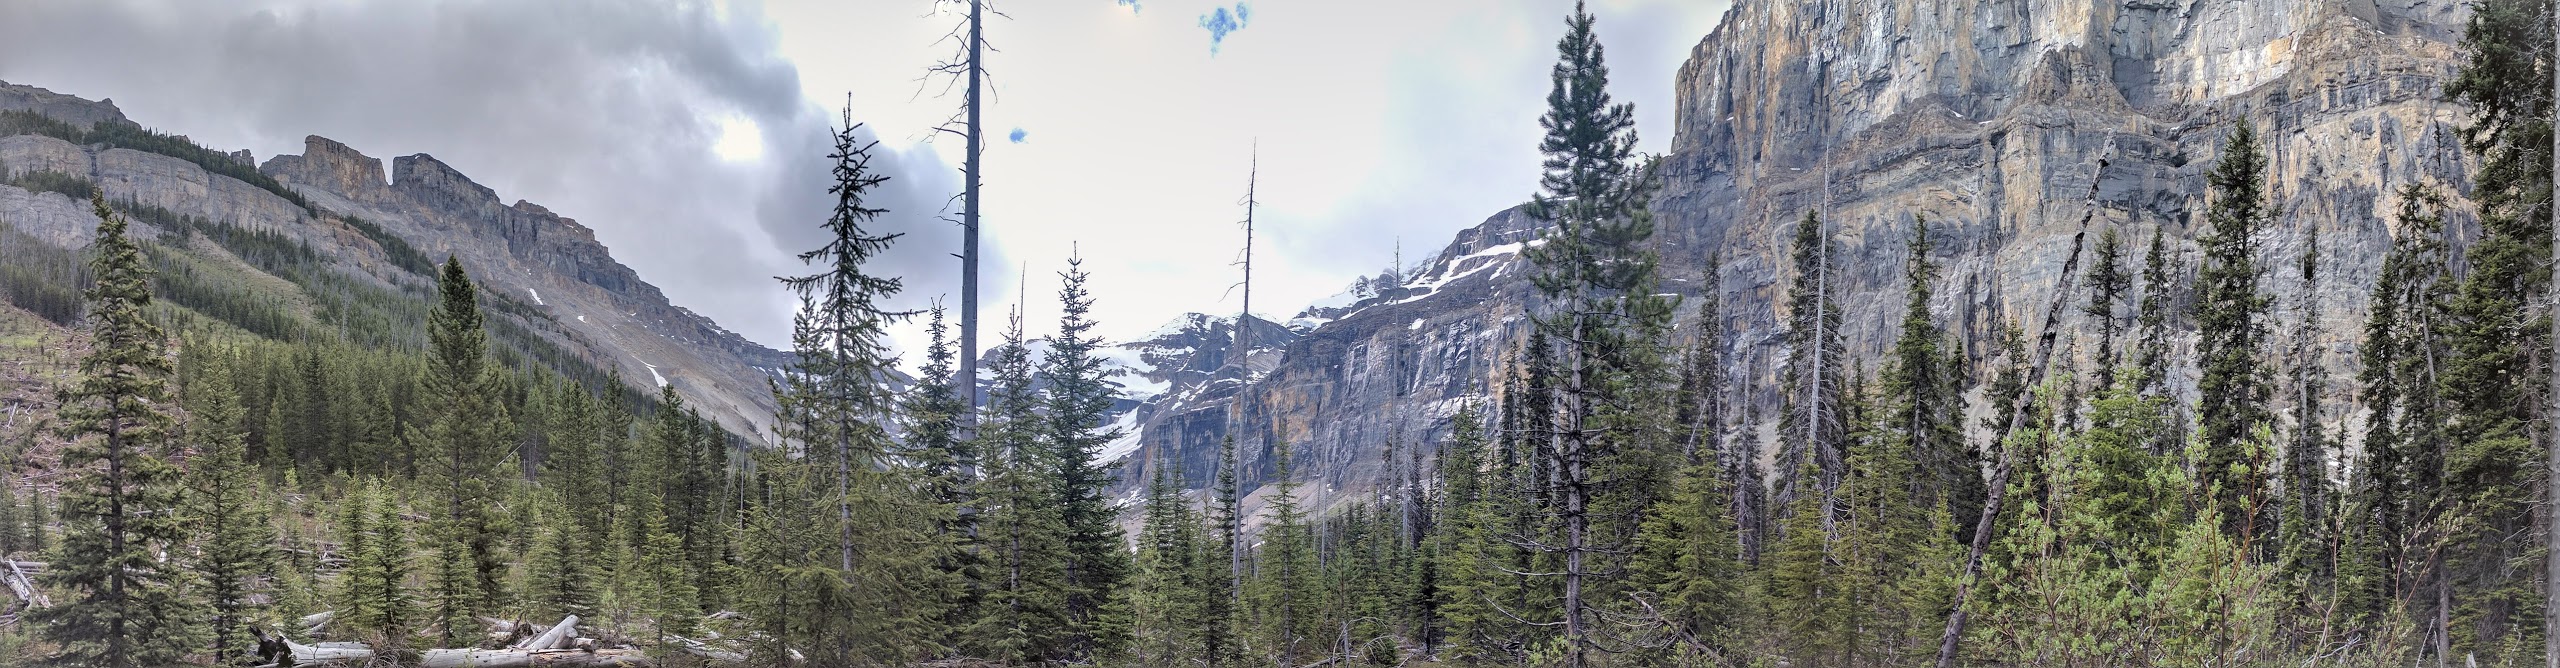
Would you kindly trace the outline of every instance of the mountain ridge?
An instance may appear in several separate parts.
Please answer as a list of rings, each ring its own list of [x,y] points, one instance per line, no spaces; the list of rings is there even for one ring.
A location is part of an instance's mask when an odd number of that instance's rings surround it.
[[[416,258],[395,256],[392,245],[432,258],[458,256],[488,294],[529,311],[528,330],[599,367],[618,372],[631,389],[654,394],[657,384],[671,384],[692,404],[738,435],[767,435],[776,406],[762,381],[790,363],[789,354],[763,347],[668,299],[660,290],[614,258],[589,227],[528,201],[504,204],[496,192],[427,153],[393,158],[387,178],[381,162],[343,143],[314,135],[306,138],[304,154],[272,156],[255,170],[304,202],[179,157],[101,144],[83,145],[43,133],[0,136],[0,181],[32,172],[55,172],[91,180],[106,197],[251,229],[270,231],[303,243],[341,265],[342,272],[387,288],[424,285]],[[92,238],[97,222],[84,201],[0,184],[0,221],[65,248],[78,248]],[[85,100],[39,88],[0,82],[0,111],[30,112],[81,128],[131,122],[110,102]],[[243,166],[251,163],[248,151],[221,154]]]

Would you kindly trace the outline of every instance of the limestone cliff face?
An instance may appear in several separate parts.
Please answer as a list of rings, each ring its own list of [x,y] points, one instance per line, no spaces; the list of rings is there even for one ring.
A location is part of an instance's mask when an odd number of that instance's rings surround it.
[[[436,259],[456,255],[492,295],[529,308],[525,329],[622,376],[633,386],[653,393],[660,384],[672,385],[694,406],[739,434],[762,434],[776,410],[764,381],[791,357],[754,343],[668,300],[660,290],[614,259],[589,228],[530,202],[503,203],[497,193],[425,153],[395,158],[388,180],[382,162],[334,140],[309,136],[303,154],[271,157],[259,170],[312,202],[311,211],[261,188],[172,157],[130,150],[75,145],[48,136],[0,136],[0,177],[39,169],[90,178],[111,198],[135,200],[184,214],[277,232],[309,244],[348,274],[388,287],[432,291],[430,279],[398,269],[381,246],[352,227],[345,217],[367,220]],[[97,224],[84,201],[0,185],[0,222],[68,248],[88,244]],[[0,110],[30,110],[80,125],[124,120],[111,104],[93,103],[35,88],[0,83]],[[249,162],[245,151],[231,158]]]
[[[2137,248],[2158,230],[2192,267],[2208,171],[2235,119],[2258,125],[2272,159],[2272,193],[2285,214],[2259,242],[2284,328],[2298,316],[2300,286],[2290,270],[2308,232],[2318,230],[2322,253],[2315,343],[2334,380],[2346,378],[2370,285],[2389,243],[2393,189],[2414,181],[2467,193],[2467,162],[2456,137],[2463,110],[2436,100],[2458,60],[2454,42],[2468,11],[2460,0],[1816,0],[1740,0],[1678,72],[1675,137],[1663,163],[1667,184],[1658,202],[1666,291],[1697,295],[1709,259],[1720,255],[1735,382],[1770,415],[1776,374],[1786,355],[1777,307],[1791,278],[1786,245],[1805,211],[1823,211],[1843,277],[1835,297],[1846,310],[1848,349],[1870,361],[1888,349],[1903,308],[1904,243],[1920,215],[1936,227],[1943,277],[1932,312],[1979,362],[1991,336],[2008,321],[2036,328],[2095,187],[2095,231],[2114,226]],[[1424,289],[1395,288],[1311,309],[1303,321],[1316,324],[1257,385],[1263,405],[1246,436],[1249,479],[1267,482],[1273,443],[1292,447],[1320,507],[1363,497],[1393,473],[1384,456],[1389,440],[1436,442],[1461,403],[1485,400],[1489,380],[1525,330],[1522,315],[1531,299],[1515,244],[1533,238],[1537,225],[1513,209],[1463,233],[1415,276]],[[1196,447],[1216,437],[1149,433],[1148,442]],[[1192,477],[1216,452],[1202,448],[1179,453]],[[2086,366],[2094,340],[2077,339],[2072,362]],[[2063,328],[2077,332],[2089,319],[2074,309]],[[1177,424],[1163,430],[1218,430],[1222,425]]]

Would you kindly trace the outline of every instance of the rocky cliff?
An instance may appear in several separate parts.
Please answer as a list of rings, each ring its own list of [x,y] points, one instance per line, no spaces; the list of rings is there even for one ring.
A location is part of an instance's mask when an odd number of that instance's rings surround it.
[[[791,357],[747,340],[678,305],[614,258],[587,227],[530,202],[503,203],[498,194],[426,153],[395,158],[387,179],[382,161],[328,138],[308,137],[303,154],[272,157],[256,170],[276,183],[263,186],[218,173],[188,159],[124,148],[78,145],[52,136],[25,134],[0,138],[0,181],[30,171],[55,171],[91,180],[111,199],[133,201],[204,219],[273,231],[307,244],[350,276],[392,289],[432,291],[431,280],[393,257],[390,248],[356,227],[365,222],[436,260],[455,255],[524,329],[602,369],[616,370],[636,389],[654,393],[658,385],[672,385],[690,403],[738,434],[763,434],[775,410],[764,380]],[[0,222],[68,248],[87,244],[97,224],[86,204],[59,195],[0,185]],[[0,111],[30,111],[83,128],[102,122],[128,122],[111,103],[87,101],[37,88],[0,83]],[[247,165],[251,157],[244,151],[226,157]],[[289,200],[276,190],[294,193],[307,204]]]
[[[2345,379],[2368,291],[2389,241],[2393,188],[2415,181],[2467,193],[2467,162],[2456,137],[2463,110],[2437,99],[2458,58],[2455,42],[2468,11],[2459,0],[2099,0],[1740,0],[1693,51],[1674,82],[1679,107],[1658,210],[1667,290],[1692,295],[1716,285],[1725,293],[1735,381],[1767,408],[1784,349],[1776,306],[1791,278],[1784,253],[1794,224],[1807,210],[1822,212],[1846,277],[1836,296],[1847,312],[1849,350],[1872,361],[1887,348],[1903,310],[1900,272],[1910,226],[1923,214],[1936,226],[1944,282],[1931,309],[1978,362],[1992,333],[2009,321],[2036,328],[2094,187],[2097,225],[2117,228],[2138,245],[2158,231],[2192,259],[2209,169],[2236,119],[2259,126],[2272,160],[2272,192],[2284,215],[2260,242],[2267,263],[2288,267],[2313,229],[2323,245],[2316,315],[2322,361]],[[1267,482],[1274,447],[1292,447],[1320,507],[1359,498],[1383,479],[1387,443],[1436,441],[1461,403],[1482,400],[1494,371],[1522,334],[1529,293],[1517,250],[1538,228],[1514,209],[1467,230],[1402,285],[1309,310],[1305,322],[1318,322],[1255,385],[1260,407],[1245,434],[1248,477]],[[1186,422],[1151,427],[1143,442],[1169,448],[1197,482],[1224,425]],[[2294,322],[2301,285],[2289,272],[2273,272],[2265,287],[2280,298],[2277,317]],[[2076,331],[2089,317],[2073,312],[2063,329]],[[1716,256],[1723,274],[1702,276]]]

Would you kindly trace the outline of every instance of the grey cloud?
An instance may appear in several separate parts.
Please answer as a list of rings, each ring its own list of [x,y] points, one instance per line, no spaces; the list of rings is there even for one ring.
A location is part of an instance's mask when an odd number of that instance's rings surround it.
[[[507,197],[532,200],[593,227],[618,256],[676,300],[768,345],[787,342],[789,300],[769,277],[799,270],[789,255],[813,246],[825,211],[826,133],[834,111],[803,96],[795,67],[780,55],[772,27],[751,10],[726,11],[705,3],[471,0],[377,3],[276,0],[210,3],[139,0],[13,0],[0,4],[0,78],[91,98],[113,97],[135,120],[222,148],[250,147],[261,155],[299,151],[303,134],[323,134],[376,156],[429,152]],[[957,247],[955,226],[936,220],[957,180],[928,149],[885,146],[876,164],[895,177],[878,201],[893,210],[881,227],[909,234],[879,269],[909,275],[911,295],[948,293],[957,273],[939,249]],[[765,140],[761,159],[725,163],[712,152],[731,118],[752,122]]]

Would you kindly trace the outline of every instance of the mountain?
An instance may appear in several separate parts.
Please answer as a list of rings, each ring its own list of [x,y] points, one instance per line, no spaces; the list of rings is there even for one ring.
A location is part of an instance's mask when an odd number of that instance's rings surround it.
[[[2260,245],[2267,261],[2289,263],[2315,228],[2322,247],[2318,345],[2334,379],[2353,361],[2357,324],[2388,242],[2392,189],[2417,179],[2467,193],[2470,161],[2458,144],[2463,109],[2437,98],[2458,60],[2455,43],[2469,10],[2460,0],[2148,0],[2086,4],[2020,0],[1738,0],[1669,82],[1617,80],[1622,86],[1674,85],[1676,123],[1656,209],[1665,291],[1694,296],[1709,284],[1703,267],[1720,256],[1732,366],[1764,415],[1773,415],[1775,376],[1786,355],[1776,307],[1791,276],[1785,252],[1791,226],[1808,210],[1823,210],[1845,274],[1835,277],[1850,353],[1872,362],[1888,348],[1902,313],[1903,246],[1918,215],[1936,225],[1943,273],[1932,310],[1978,367],[1999,327],[2038,327],[2080,220],[2095,198],[2095,226],[2119,228],[2135,244],[2166,233],[2192,270],[2208,171],[2235,119],[2257,123],[2271,159],[2272,191],[2284,214]],[[1489,382],[1523,335],[1531,296],[1517,251],[1540,227],[1515,207],[1465,231],[1406,280],[1368,286],[1300,315],[1311,325],[1257,382],[1242,455],[1250,484],[1269,482],[1274,447],[1291,447],[1315,508],[1351,501],[1381,483],[1388,442],[1436,443],[1462,404],[1490,401]],[[1223,421],[1151,422],[1140,462],[1170,455],[1196,487],[1215,466]],[[2264,277],[2281,322],[2292,322],[2301,285],[2288,271]],[[1161,409],[1189,414],[1223,410],[1232,393]],[[2062,329],[2075,332],[2087,317],[2072,309]],[[2467,211],[2448,216],[2457,230],[2476,223]],[[1684,340],[1696,316],[1682,313]],[[2192,376],[2171,383],[2192,393]]]
[[[383,162],[327,137],[309,136],[303,153],[254,162],[247,150],[226,154],[140,128],[108,100],[93,101],[0,81],[0,184],[0,213],[0,226],[65,249],[85,246],[98,225],[87,204],[65,193],[89,184],[136,213],[142,235],[165,237],[185,219],[276,235],[307,247],[347,289],[431,295],[433,264],[452,254],[480,281],[500,347],[558,367],[615,372],[635,391],[654,393],[659,385],[672,385],[689,403],[739,435],[763,434],[777,410],[764,380],[792,361],[789,355],[758,345],[679,305],[617,260],[586,226],[527,201],[505,202],[493,191],[426,153],[393,158],[387,179]],[[188,243],[178,250],[245,277],[237,280],[271,289],[265,298],[296,305],[326,303],[323,287],[275,280],[214,244]],[[311,306],[311,319],[344,318],[321,306]]]

